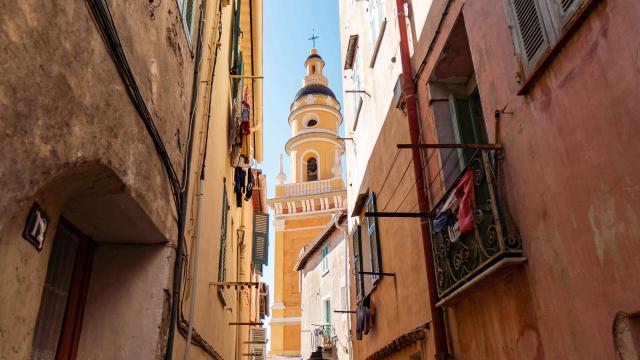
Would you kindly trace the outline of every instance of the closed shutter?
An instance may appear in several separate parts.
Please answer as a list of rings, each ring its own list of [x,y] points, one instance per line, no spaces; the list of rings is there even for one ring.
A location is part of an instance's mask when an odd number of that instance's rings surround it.
[[[269,215],[266,213],[254,213],[253,230],[253,235],[252,258],[253,263],[255,264],[268,265],[268,243],[269,221]]]
[[[223,199],[222,206],[221,229],[220,251],[219,256],[218,281],[223,282],[226,278],[226,258],[227,236],[228,208],[228,199],[226,190],[226,186],[223,186]]]
[[[366,217],[367,231],[370,244],[370,253],[371,271],[374,273],[381,273],[382,271],[379,239],[378,222],[376,217]],[[366,211],[375,213],[377,210],[375,193],[372,192],[369,197],[366,204]],[[374,284],[379,279],[379,275],[373,274],[371,277]]]
[[[240,36],[241,32],[240,25],[241,6],[242,0],[237,0],[236,3],[234,17],[233,22],[233,26],[232,43],[230,57],[230,63],[232,67],[232,73],[239,74],[237,68],[239,64],[239,60],[240,56],[239,49]],[[234,68],[237,71],[233,71]]]
[[[362,262],[362,251],[360,229],[360,225],[357,225],[354,230],[352,239],[353,243],[354,261],[355,289],[356,287],[356,299],[360,300],[363,296],[364,290],[363,275],[360,273],[363,271]]]
[[[510,10],[512,13],[514,29],[514,40],[516,40],[516,46],[519,50],[525,71],[530,69],[535,66],[550,46],[549,35],[547,34],[539,0],[507,0],[510,6]]]
[[[263,286],[259,294],[259,315],[260,319],[264,319],[267,316],[269,316],[269,288],[267,284],[263,284]]]
[[[190,39],[192,37],[193,29],[193,21],[195,6],[195,0],[186,0],[185,19],[186,25]]]
[[[250,345],[249,347],[250,359],[259,360],[265,359],[266,341],[266,329],[262,328],[257,328],[253,327],[249,329],[249,341]]]
[[[554,22],[556,23],[556,30],[558,34],[562,33],[565,26],[569,23],[573,16],[578,10],[586,1],[584,0],[546,0],[550,2],[550,9],[554,18]]]

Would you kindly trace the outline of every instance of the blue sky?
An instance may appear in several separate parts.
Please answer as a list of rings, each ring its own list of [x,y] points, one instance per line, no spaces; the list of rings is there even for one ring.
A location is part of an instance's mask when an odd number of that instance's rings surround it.
[[[342,104],[342,91],[340,53],[338,0],[264,0],[264,135],[264,160],[260,167],[267,176],[268,198],[274,197],[274,187],[277,183],[275,177],[279,170],[279,154],[285,154],[285,170],[289,181],[288,159],[284,150],[284,145],[291,135],[291,130],[288,124],[289,107],[296,93],[300,88],[305,73],[304,62],[312,47],[312,42],[308,40],[313,29],[319,38],[316,42],[316,47],[326,63],[324,72],[329,80],[329,85]],[[270,231],[269,265],[265,269],[265,280],[273,292],[274,247],[274,228]]]

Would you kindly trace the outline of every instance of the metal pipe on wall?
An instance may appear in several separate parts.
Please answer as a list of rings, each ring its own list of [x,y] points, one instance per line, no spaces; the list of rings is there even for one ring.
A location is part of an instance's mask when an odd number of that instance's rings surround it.
[[[420,143],[420,131],[415,84],[413,78],[411,60],[409,50],[404,0],[396,0],[397,11],[400,39],[400,49],[403,81],[402,83],[408,117],[411,144],[416,145]],[[421,231],[426,268],[427,281],[429,294],[429,303],[431,315],[431,326],[434,336],[436,359],[448,359],[448,351],[443,312],[436,306],[437,295],[436,290],[436,281],[433,260],[429,221],[420,220]],[[424,213],[430,212],[429,206],[426,195],[424,175],[422,169],[421,150],[417,147],[412,147],[412,158],[419,208],[419,212]]]
[[[189,353],[191,346],[190,346],[193,333],[193,325],[196,301],[197,278],[198,272],[199,251],[200,235],[200,227],[202,212],[202,201],[204,193],[204,173],[201,173],[197,194],[197,217],[195,225],[193,260],[194,261],[193,276],[191,286],[189,317],[189,323],[187,333],[184,355],[185,360],[189,360]]]

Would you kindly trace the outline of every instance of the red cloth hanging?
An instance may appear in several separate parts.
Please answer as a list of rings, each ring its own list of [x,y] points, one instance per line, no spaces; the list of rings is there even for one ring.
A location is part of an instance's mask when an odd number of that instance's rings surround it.
[[[454,191],[455,196],[460,199],[460,204],[458,212],[458,221],[460,226],[460,230],[464,235],[474,230],[475,191],[474,188],[473,173],[472,169],[467,169],[461,180]]]

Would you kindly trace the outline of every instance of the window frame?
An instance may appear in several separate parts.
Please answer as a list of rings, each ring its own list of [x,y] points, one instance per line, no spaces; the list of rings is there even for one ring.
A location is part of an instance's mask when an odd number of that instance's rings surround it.
[[[193,37],[195,22],[196,15],[198,6],[197,5],[197,0],[176,0],[176,4],[177,4],[180,15],[181,20],[189,46],[193,43]],[[188,14],[189,10],[191,10],[191,18],[189,23]]]
[[[372,274],[370,275],[372,279],[373,285],[372,291],[377,285],[377,284],[381,278],[380,273],[382,273],[382,259],[381,255],[378,219],[375,217],[365,217],[365,223],[367,227],[367,235],[370,247],[369,258],[371,266],[371,272],[379,274]],[[376,196],[376,192],[371,192],[364,206],[366,212],[377,212]]]
[[[357,224],[354,229],[352,236],[353,256],[353,260],[355,283],[355,290],[356,300],[359,301],[364,298],[364,278],[361,272],[363,271],[362,254],[363,253],[362,248],[361,225]]]
[[[322,267],[323,275],[329,272],[329,244],[324,244],[321,251],[322,257]]]
[[[228,225],[229,203],[228,197],[226,189],[226,184],[223,184],[223,193],[222,204],[221,221],[220,246],[218,264],[218,281],[223,283],[226,279],[226,256],[228,232]]]

